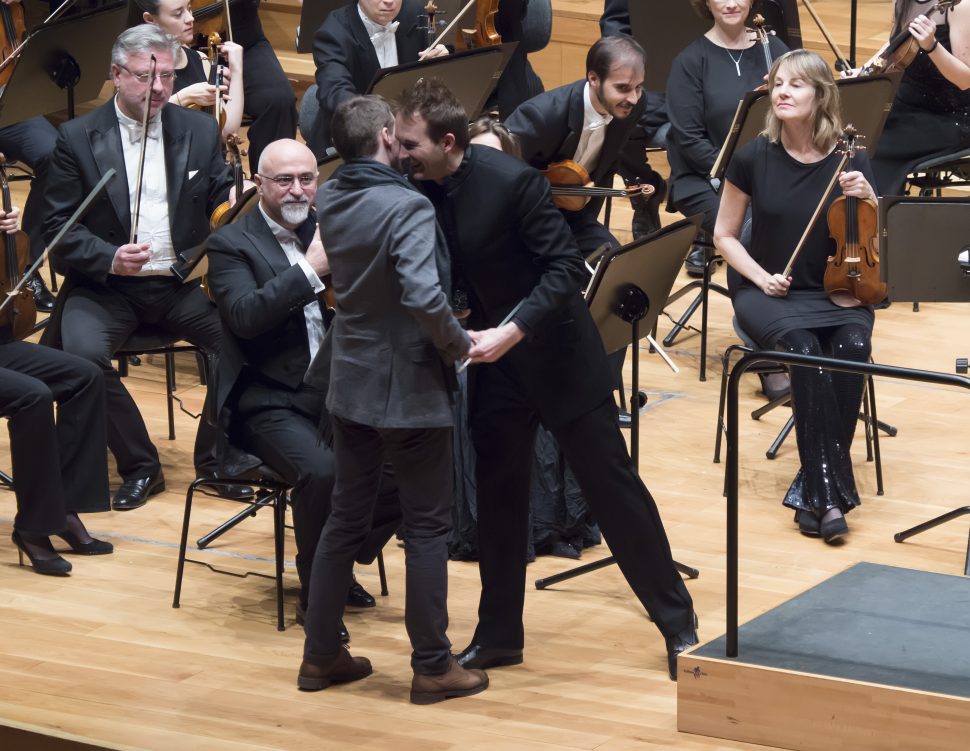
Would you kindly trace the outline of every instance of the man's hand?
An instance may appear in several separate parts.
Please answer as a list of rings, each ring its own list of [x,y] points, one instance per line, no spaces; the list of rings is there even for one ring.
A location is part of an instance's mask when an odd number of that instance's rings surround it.
[[[510,322],[500,327],[481,331],[467,331],[473,345],[469,351],[467,357],[473,364],[495,362],[524,338],[524,334],[515,322]]]
[[[5,233],[13,233],[18,230],[20,209],[16,207],[12,207],[12,211],[5,213],[0,209],[0,234]]]
[[[150,255],[148,243],[131,243],[120,246],[115,254],[111,270],[113,274],[128,276],[137,274],[149,259]]]
[[[324,246],[320,237],[319,226],[317,226],[312,240],[307,249],[305,257],[307,261],[311,266],[318,277],[324,277],[330,273],[329,263]]]
[[[448,50],[444,45],[438,44],[431,48],[425,50],[419,53],[419,60],[425,60],[445,56],[449,54]]]

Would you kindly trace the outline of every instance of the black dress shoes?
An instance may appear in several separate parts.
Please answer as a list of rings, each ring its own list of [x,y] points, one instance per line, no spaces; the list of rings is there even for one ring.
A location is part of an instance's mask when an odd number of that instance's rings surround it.
[[[57,535],[66,542],[70,547],[72,553],[84,555],[104,555],[113,553],[113,547],[112,543],[92,538],[86,542],[81,542],[77,536],[68,530]]]
[[[618,424],[620,428],[629,429],[632,427],[632,415],[628,410],[622,409],[618,409]]]
[[[149,497],[159,494],[165,490],[165,480],[160,468],[156,474],[145,477],[123,481],[112,501],[112,508],[117,511],[124,511],[136,509],[145,505]]]
[[[355,578],[354,578],[348,591],[347,602],[347,606],[357,608],[371,608],[376,606],[375,598],[363,588]]]
[[[692,626],[665,640],[667,652],[669,676],[671,680],[677,681],[677,661],[678,655],[699,643],[697,631],[698,625],[698,619],[696,613],[692,613]]]
[[[484,646],[472,643],[456,657],[458,664],[465,669],[486,669],[520,664],[524,661],[522,649],[514,649]]]
[[[25,285],[32,293],[37,310],[43,312],[49,312],[53,310],[55,303],[55,297],[49,290],[41,277],[39,272],[36,272],[26,280]]]
[[[214,481],[201,484],[200,489],[207,494],[217,496],[226,499],[236,501],[250,501],[256,496],[252,487],[245,485],[241,485],[221,483],[214,480]],[[207,477],[214,478],[216,475],[206,474],[200,474],[199,477]]]
[[[350,643],[350,638],[349,633],[342,619],[340,619],[338,623],[338,632],[341,643],[346,644]],[[296,615],[295,620],[297,624],[302,626],[305,625],[305,607],[298,602],[296,606]]]
[[[704,249],[694,245],[684,262],[689,277],[696,278],[700,278],[704,277],[706,261]]]
[[[818,519],[812,512],[802,509],[796,512],[795,520],[798,524],[799,530],[803,535],[814,537],[820,536],[820,524]]]

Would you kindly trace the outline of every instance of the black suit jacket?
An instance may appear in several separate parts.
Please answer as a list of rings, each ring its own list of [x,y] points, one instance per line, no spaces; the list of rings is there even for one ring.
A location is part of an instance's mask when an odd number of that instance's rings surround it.
[[[65,235],[55,254],[55,262],[60,269],[64,269],[70,285],[85,280],[102,285],[106,282],[117,248],[128,242],[131,225],[129,191],[121,140],[122,136],[112,99],[89,114],[63,124],[49,167],[44,228],[47,240],[51,240],[106,171],[112,167],[117,171],[101,197],[94,202],[80,222]],[[166,105],[161,113],[172,242],[176,251],[184,251],[202,243],[208,234],[210,213],[227,198],[233,176],[222,157],[217,125],[211,116],[172,105]]]
[[[629,0],[605,0],[604,11],[600,20],[601,35],[605,37],[622,34],[630,35],[631,31],[629,11]]]
[[[317,96],[319,104],[319,112],[310,143],[315,153],[320,154],[331,145],[330,127],[333,114],[340,104],[353,96],[365,93],[380,69],[379,60],[358,12],[358,6],[356,2],[331,12],[314,36],[313,57],[316,67]],[[423,11],[422,5],[415,0],[405,0],[396,19],[400,24],[395,34],[399,63],[414,62],[427,45],[425,33],[418,28],[418,17]]]
[[[553,206],[548,183],[542,175],[519,160],[492,148],[470,145],[458,171],[441,186],[430,182],[421,185],[434,203],[452,254],[453,276],[468,287],[471,316],[468,327],[477,330],[496,326],[519,301],[525,300],[514,317],[528,335],[494,365],[474,366],[505,368],[548,426],[563,425],[599,405],[614,389],[601,339],[580,292],[589,275],[572,235],[560,212]],[[474,399],[474,368],[470,399]]]
[[[302,268],[290,263],[258,208],[249,212],[239,221],[221,228],[210,236],[207,247],[209,269],[208,281],[218,306],[224,329],[223,342],[218,369],[216,409],[222,423],[225,410],[234,407],[232,398],[252,382],[265,386],[268,394],[274,387],[279,390],[280,406],[288,406],[289,395],[299,389],[310,362],[304,306],[318,299]]]
[[[584,120],[584,90],[586,83],[585,79],[539,94],[519,106],[504,123],[519,138],[524,160],[537,169],[544,170],[551,163],[574,157],[581,137]],[[590,176],[595,185],[611,187],[623,147],[633,131],[643,111],[644,102],[643,97],[628,117],[621,119],[614,118],[607,127],[602,150],[596,167],[591,172]],[[598,216],[604,200],[601,196],[590,201],[583,212]]]

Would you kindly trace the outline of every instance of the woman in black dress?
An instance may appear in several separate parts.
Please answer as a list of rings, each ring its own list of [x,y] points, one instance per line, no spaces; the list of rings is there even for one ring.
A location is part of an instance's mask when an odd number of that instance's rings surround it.
[[[671,127],[667,142],[668,158],[671,166],[670,193],[672,206],[686,215],[700,213],[704,216],[701,229],[709,235],[713,232],[719,201],[717,182],[709,178],[712,168],[728,133],[739,102],[746,93],[763,84],[768,68],[762,47],[745,23],[751,10],[752,0],[690,0],[698,15],[713,21],[711,28],[682,51],[673,61],[667,84],[667,105]],[[695,250],[688,259],[688,271],[693,275],[703,275],[703,251]],[[772,35],[768,40],[772,60],[787,51],[785,44]]]
[[[771,105],[765,133],[738,151],[728,167],[715,229],[715,245],[731,266],[743,277],[733,296],[734,311],[742,328],[763,348],[866,362],[870,354],[873,313],[871,307],[841,308],[832,303],[822,287],[826,260],[836,249],[823,222],[816,223],[788,278],[781,274],[841,160],[834,148],[841,131],[839,94],[827,65],[817,54],[798,49],[777,59],[769,76]],[[805,368],[792,369],[791,388],[801,466],[783,502],[795,510],[801,532],[833,541],[849,532],[843,515],[859,504],[849,452],[863,389],[862,376]],[[875,199],[871,171],[864,155],[858,155],[851,170],[842,172],[826,206],[842,194],[863,199]],[[738,241],[747,206],[752,210],[751,253]]]
[[[214,106],[216,99],[216,86],[209,83],[210,63],[206,56],[188,46],[194,42],[195,32],[194,21],[189,0],[130,0],[128,25],[132,26],[141,23],[152,23],[178,39],[182,45],[180,57],[176,60],[175,79],[170,102],[180,106],[200,108]],[[243,48],[235,43],[224,41],[219,46],[220,53],[225,56],[223,95],[226,120],[221,132],[224,141],[229,134],[237,134],[241,125],[244,106],[243,81]]]
[[[922,50],[904,73],[892,108],[872,162],[873,170],[883,196],[902,194],[907,176],[916,165],[931,158],[955,153],[970,148],[970,3],[960,3],[942,15],[935,14],[928,18],[920,13],[935,6],[935,0],[896,0],[893,36],[907,28]]]

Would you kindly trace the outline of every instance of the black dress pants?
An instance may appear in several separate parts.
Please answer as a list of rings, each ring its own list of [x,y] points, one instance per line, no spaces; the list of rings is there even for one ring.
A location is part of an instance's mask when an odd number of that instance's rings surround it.
[[[7,418],[17,507],[14,529],[30,537],[48,536],[65,530],[67,512],[110,511],[107,473],[104,382],[101,369],[87,360],[37,344],[16,341],[0,345],[0,414]]]
[[[124,480],[149,476],[160,468],[159,458],[137,406],[114,367],[111,359],[140,324],[149,324],[185,339],[211,353],[217,353],[221,340],[221,324],[215,307],[194,283],[183,284],[171,276],[143,277],[111,276],[106,286],[91,283],[77,284],[70,289],[61,314],[61,342],[65,351],[93,362],[104,370],[108,424],[107,445],[116,458],[119,473]],[[204,418],[199,425],[195,446],[195,467],[199,474],[214,473],[217,465],[214,455],[216,431]]]
[[[270,43],[264,38],[245,48],[243,52],[245,113],[253,118],[248,130],[248,156],[251,174],[257,171],[259,159],[263,149],[271,142],[283,138],[295,138],[297,123],[296,101],[292,87]]]
[[[406,567],[405,625],[412,645],[411,666],[416,673],[434,675],[446,673],[451,667],[451,645],[447,637],[447,541],[451,526],[451,508],[453,496],[452,428],[387,429],[370,427],[333,417],[334,451],[338,469],[330,516],[324,528],[313,564],[309,609],[307,613],[305,654],[309,656],[334,655],[340,647],[337,626],[346,602],[354,556],[370,530],[385,457],[394,468],[402,509]]]
[[[307,608],[314,555],[324,526],[330,514],[335,478],[334,451],[319,438],[318,424],[324,409],[325,394],[305,386],[294,392],[257,384],[245,389],[239,399],[241,448],[256,456],[293,486],[290,496],[297,552],[296,566],[301,585],[300,604]],[[380,476],[379,495],[372,524],[363,543],[355,552],[358,562],[369,563],[397,530],[401,517],[395,478],[391,472],[385,470]]]
[[[476,468],[481,587],[478,625],[472,642],[481,645],[514,649],[524,646],[523,610],[526,576],[529,500],[529,475],[536,429],[542,417],[522,395],[522,389],[500,364],[478,366],[470,419],[477,460]],[[691,626],[692,600],[673,562],[669,545],[654,499],[634,470],[617,422],[616,406],[609,397],[595,409],[562,426],[546,426],[557,441],[625,578],[664,636],[672,636]]]

